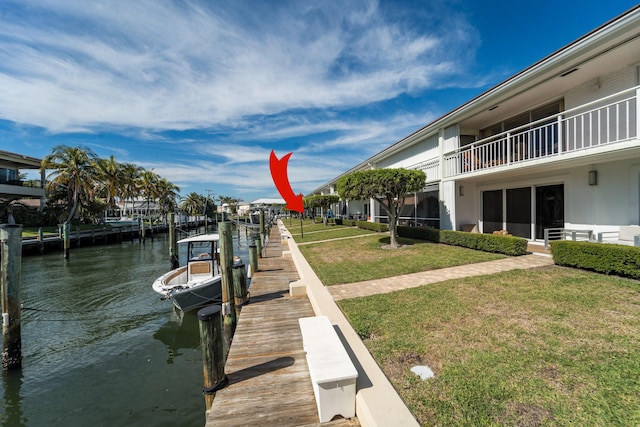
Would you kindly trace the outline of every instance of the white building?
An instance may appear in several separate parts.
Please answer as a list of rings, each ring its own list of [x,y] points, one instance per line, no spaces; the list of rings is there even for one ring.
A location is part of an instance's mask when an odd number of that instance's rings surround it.
[[[41,163],[41,159],[31,157],[15,153],[0,150],[0,198],[40,199],[40,209],[44,208],[45,200],[45,178],[44,171],[40,172],[40,179],[37,186],[25,186],[23,181],[19,176],[26,170],[36,170],[40,169]]]
[[[474,223],[483,234],[501,230],[532,240],[542,240],[545,228],[562,228],[601,231],[617,230],[620,225],[640,224],[640,110],[637,105],[640,93],[640,6],[632,9],[545,58],[382,151],[316,190],[317,194],[334,194],[336,181],[346,173],[373,168],[403,168],[424,170],[427,176],[424,191],[409,197],[400,221],[412,225],[427,225],[444,229],[460,230],[465,225]],[[336,212],[348,216],[361,215],[373,221],[385,221],[386,217],[373,201],[357,202],[350,201],[333,208]]]

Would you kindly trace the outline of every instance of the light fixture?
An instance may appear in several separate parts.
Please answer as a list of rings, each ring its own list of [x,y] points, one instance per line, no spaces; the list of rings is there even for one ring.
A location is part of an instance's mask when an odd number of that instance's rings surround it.
[[[588,172],[588,184],[591,186],[597,185],[597,171],[593,170],[592,170]]]
[[[459,186],[459,194],[460,196],[464,196],[464,186]]]

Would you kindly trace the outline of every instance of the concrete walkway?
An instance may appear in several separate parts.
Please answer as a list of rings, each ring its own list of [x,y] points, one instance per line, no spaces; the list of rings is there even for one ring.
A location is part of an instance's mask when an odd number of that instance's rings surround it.
[[[513,257],[481,263],[470,264],[385,278],[340,285],[329,286],[328,289],[334,300],[339,300],[391,292],[398,290],[416,287],[451,279],[490,274],[517,269],[527,269],[555,264],[550,256],[532,254],[518,257]]]

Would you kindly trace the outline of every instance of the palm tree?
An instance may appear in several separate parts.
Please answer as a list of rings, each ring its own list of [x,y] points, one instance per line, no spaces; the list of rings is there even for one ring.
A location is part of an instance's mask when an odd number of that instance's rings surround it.
[[[97,158],[96,154],[90,149],[86,147],[71,147],[64,145],[58,145],[53,148],[51,153],[43,158],[40,171],[52,170],[48,177],[49,181],[46,188],[50,191],[54,191],[56,187],[66,188],[68,213],[65,223],[69,223],[77,214],[82,200],[86,200],[93,196],[94,192],[95,176],[95,171],[93,167]]]
[[[167,213],[172,212],[177,205],[176,201],[178,197],[179,187],[164,178],[160,178],[157,183],[158,199],[158,207],[160,214],[166,217]]]
[[[181,201],[180,206],[181,210],[188,214],[192,216],[200,214],[203,210],[204,206],[204,197],[195,192],[190,193]]]
[[[121,165],[122,171],[123,186],[121,188],[122,194],[121,199],[125,201],[125,216],[126,214],[126,201],[130,199],[132,203],[131,214],[133,214],[133,204],[136,197],[140,194],[138,184],[139,186],[139,179],[140,175],[144,169],[132,163],[125,163]]]
[[[146,216],[150,216],[150,201],[158,199],[159,194],[158,189],[158,181],[160,180],[160,176],[151,170],[144,170],[140,175],[138,184],[141,193],[144,197],[146,201]]]
[[[97,159],[96,164],[96,170],[102,193],[106,200],[108,209],[114,210],[117,206],[115,198],[119,195],[124,184],[124,174],[122,165],[116,161],[112,154],[109,159]]]

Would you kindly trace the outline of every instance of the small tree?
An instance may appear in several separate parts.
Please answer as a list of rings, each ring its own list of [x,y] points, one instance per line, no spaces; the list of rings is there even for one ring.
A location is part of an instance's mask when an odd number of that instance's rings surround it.
[[[338,193],[342,199],[346,200],[350,199],[355,200],[374,199],[389,216],[390,244],[392,248],[397,248],[397,225],[399,214],[404,205],[406,193],[419,192],[425,185],[426,175],[423,171],[399,168],[395,169],[377,169],[355,172],[344,176],[338,180],[336,188]]]
[[[312,215],[315,221],[316,212],[316,208],[328,209],[333,204],[337,203],[341,198],[337,195],[311,195],[303,198],[304,204],[304,208],[312,210]]]

